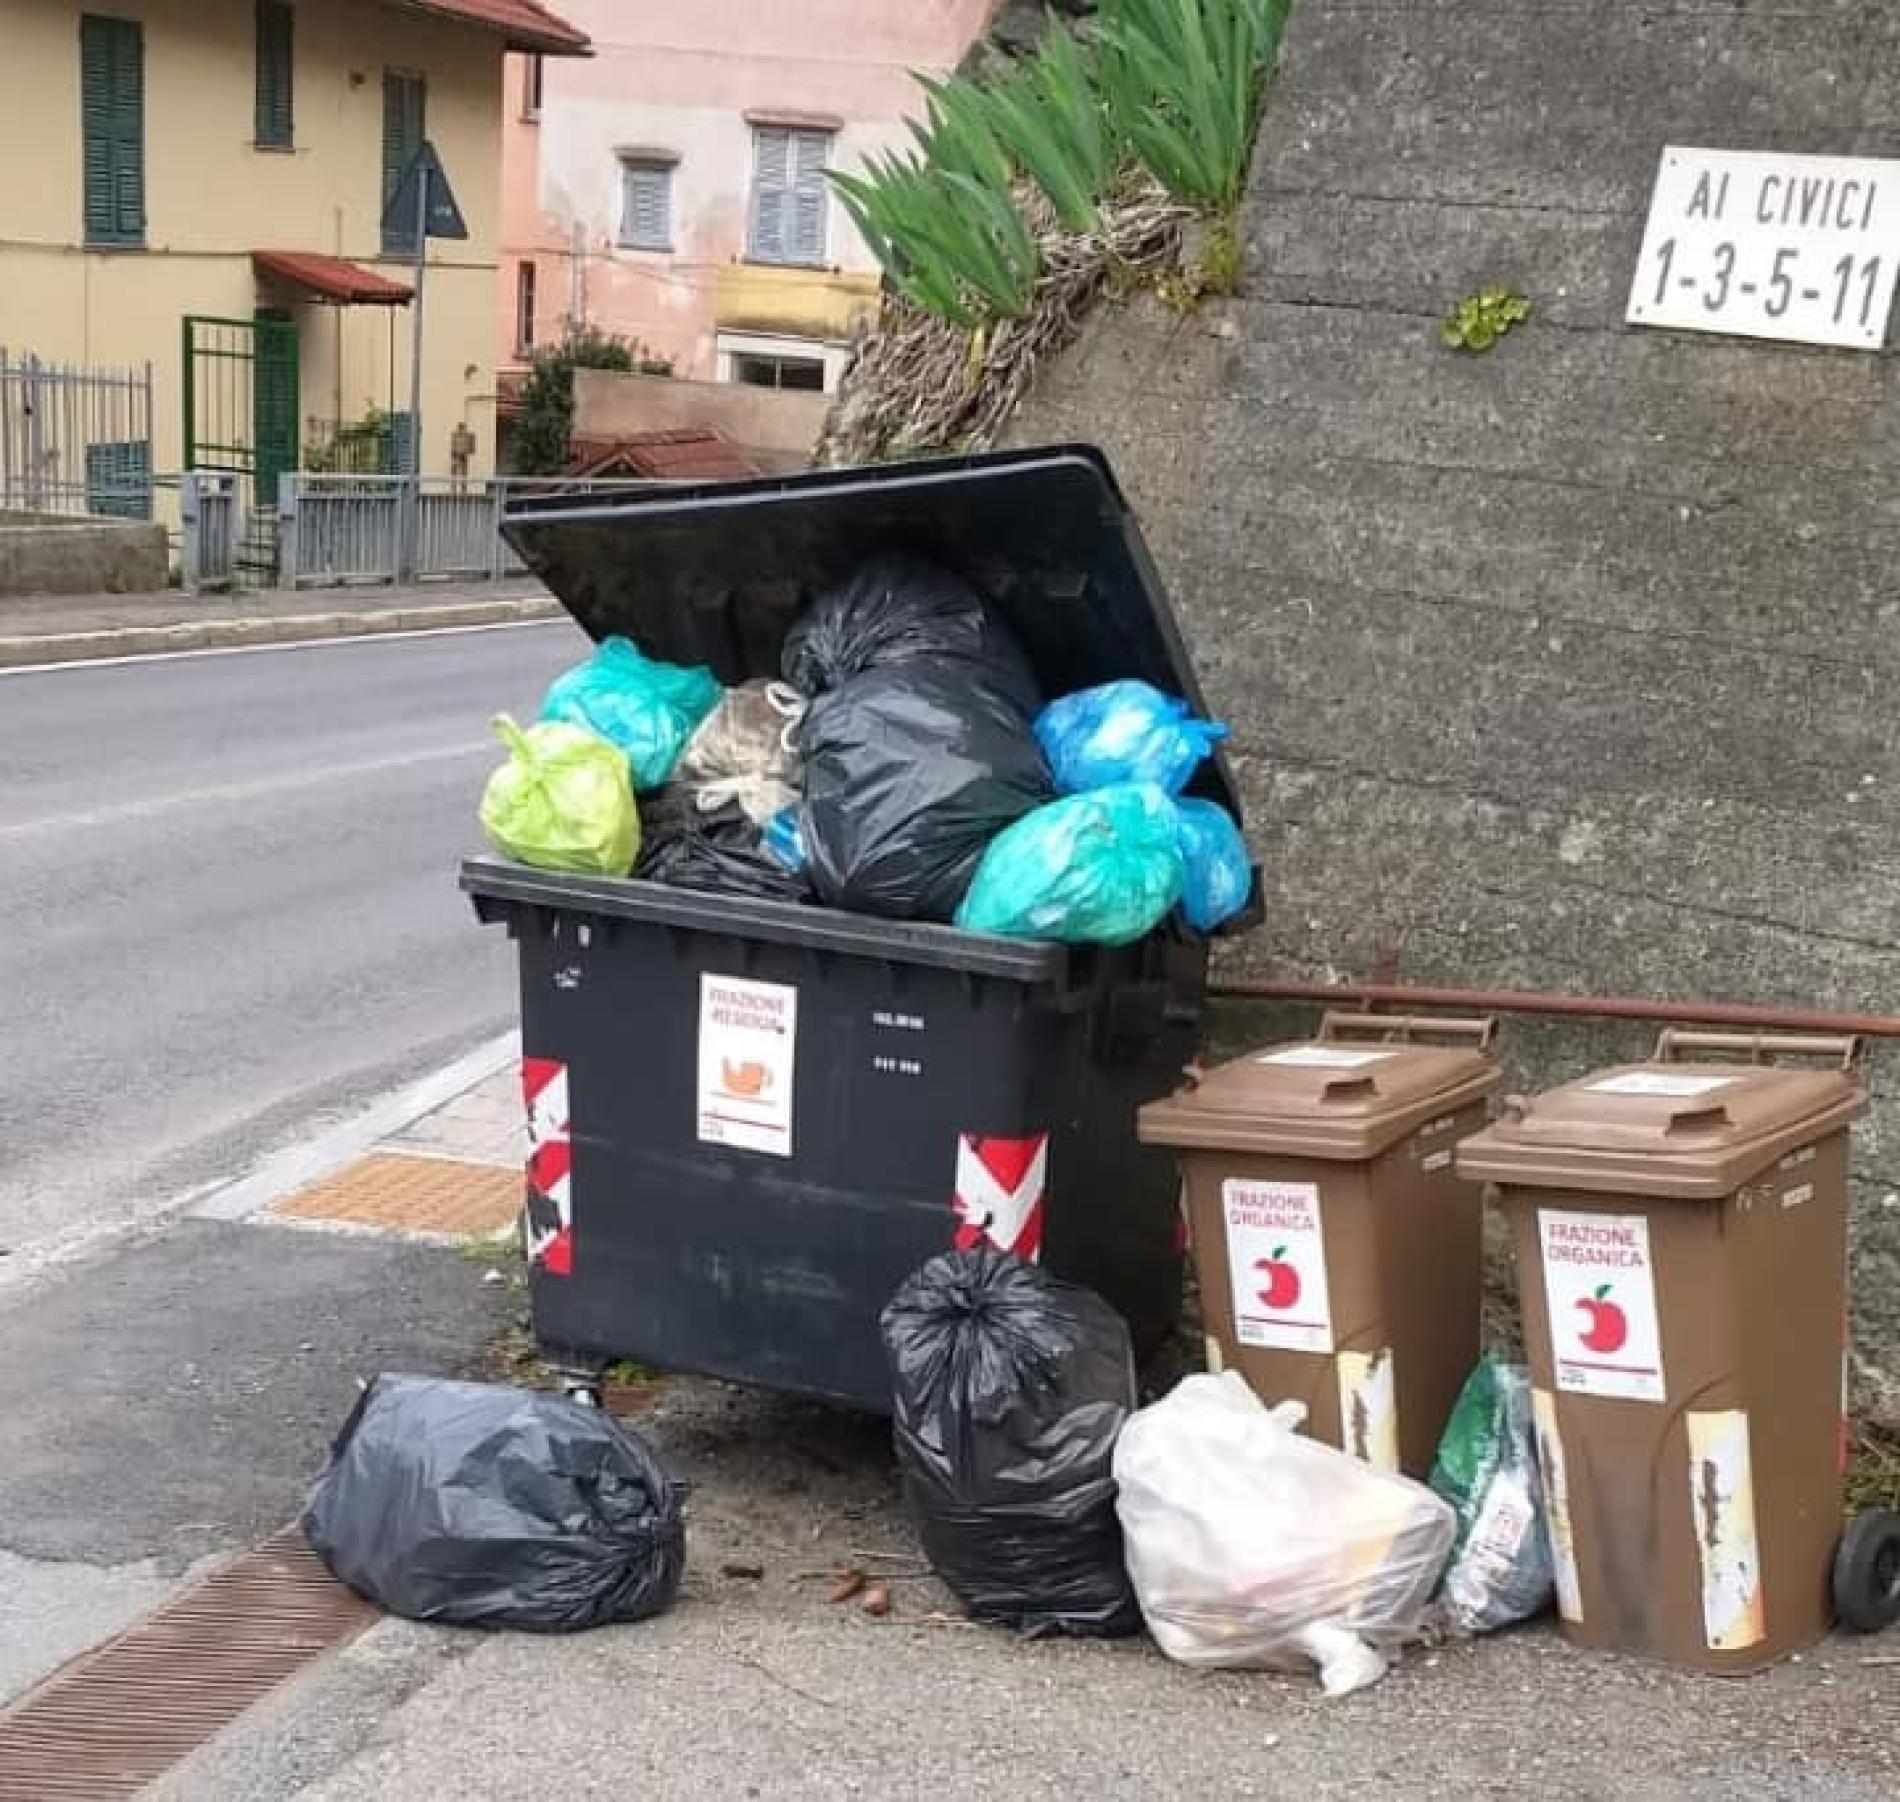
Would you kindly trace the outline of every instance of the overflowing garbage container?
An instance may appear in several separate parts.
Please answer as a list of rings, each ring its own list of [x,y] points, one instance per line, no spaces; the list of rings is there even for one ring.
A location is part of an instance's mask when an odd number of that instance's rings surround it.
[[[460,877],[482,920],[505,924],[519,952],[524,1087],[532,1132],[528,1219],[533,1322],[544,1353],[583,1388],[609,1360],[632,1359],[888,1410],[891,1385],[877,1318],[899,1284],[934,1251],[987,1244],[1027,1256],[1102,1296],[1127,1322],[1137,1357],[1155,1349],[1178,1318],[1181,1265],[1172,1165],[1136,1139],[1136,1109],[1171,1089],[1195,1052],[1205,992],[1207,940],[1181,909],[1194,859],[1170,832],[1131,881],[1125,839],[1040,834],[1018,867],[1049,886],[1041,909],[1008,935],[948,923],[1000,833],[1098,793],[1112,816],[1123,788],[1064,794],[1030,728],[1038,702],[1111,683],[1146,684],[1188,716],[1202,712],[1198,687],[1132,514],[1098,452],[1060,448],[654,492],[612,503],[533,507],[510,517],[505,534],[617,669],[639,675],[621,640],[669,673],[703,668],[727,688],[795,677],[805,785],[799,806],[758,825],[720,765],[731,836],[686,860],[711,872],[704,887],[484,856],[467,859]],[[1233,782],[1210,732],[1168,783],[1127,782],[1141,809],[1210,802],[1238,820]],[[621,723],[580,678],[570,704],[621,739],[648,824],[640,870],[652,868],[665,797],[639,769],[652,720]],[[799,883],[724,883],[733,856],[798,869]],[[1200,899],[1231,893],[1236,829]],[[922,794],[937,828],[926,846],[906,830]],[[1036,850],[1045,838],[1074,848],[1060,868]]]
[[[1493,1021],[1330,1014],[1314,1041],[1274,1046],[1225,1063],[1139,1115],[1142,1140],[1179,1152],[1210,1369],[1235,1369],[1266,1403],[1301,1402],[1310,1433],[1381,1468],[1424,1479],[1431,1471],[1442,1431],[1479,1352],[1482,1194],[1453,1168],[1453,1147],[1481,1126],[1500,1071],[1490,1055]]]
[[[1852,1040],[1665,1031],[1652,1063],[1606,1070],[1506,1107],[1502,1118],[1458,1149],[1464,1176],[1497,1183],[1512,1224],[1562,1628],[1571,1639],[1719,1672],[1749,1671],[1820,1639],[1836,1615],[1867,1630],[1900,1616],[1900,1523],[1880,1512],[1843,1526],[1848,1126],[1867,1104]],[[1801,1054],[1825,1056],[1835,1067],[1814,1069],[1767,1061]]]

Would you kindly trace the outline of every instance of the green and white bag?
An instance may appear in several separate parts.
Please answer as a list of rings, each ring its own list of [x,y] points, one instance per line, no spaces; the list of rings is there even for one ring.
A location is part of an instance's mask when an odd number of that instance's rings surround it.
[[[1458,1533],[1437,1601],[1452,1630],[1473,1635],[1534,1617],[1550,1604],[1554,1580],[1535,1446],[1533,1413],[1528,1370],[1486,1355],[1464,1385],[1443,1437],[1429,1482],[1458,1512]]]

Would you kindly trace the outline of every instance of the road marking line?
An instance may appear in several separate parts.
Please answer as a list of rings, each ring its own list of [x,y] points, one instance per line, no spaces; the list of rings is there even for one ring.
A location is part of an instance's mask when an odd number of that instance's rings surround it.
[[[0,842],[29,837],[39,832],[103,828],[185,807],[218,807],[296,790],[320,787],[327,783],[498,752],[495,743],[484,740],[315,768],[307,767],[276,776],[235,783],[220,784],[0,826]]]
[[[303,650],[351,648],[423,638],[565,627],[573,629],[571,621],[560,619],[538,619],[343,635],[231,646],[216,646],[29,664],[0,666],[0,678],[100,669],[137,664]]]

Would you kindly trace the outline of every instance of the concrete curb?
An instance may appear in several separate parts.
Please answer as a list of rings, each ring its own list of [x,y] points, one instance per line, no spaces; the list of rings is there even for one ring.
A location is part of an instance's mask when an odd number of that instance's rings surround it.
[[[513,1029],[485,1041],[455,1061],[381,1098],[350,1117],[266,1154],[247,1174],[230,1181],[212,1181],[127,1220],[80,1228],[24,1247],[0,1262],[0,1298],[23,1291],[94,1256],[154,1239],[181,1218],[228,1222],[246,1220],[273,1202],[342,1167],[520,1058],[520,1033]]]
[[[548,597],[512,597],[434,605],[273,616],[209,618],[156,625],[130,625],[91,631],[0,637],[0,668],[172,653],[183,651],[356,638],[404,632],[565,618],[561,605]]]

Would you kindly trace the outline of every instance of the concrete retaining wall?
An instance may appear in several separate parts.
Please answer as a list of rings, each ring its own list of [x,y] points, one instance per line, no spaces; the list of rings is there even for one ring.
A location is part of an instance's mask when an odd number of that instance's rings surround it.
[[[169,582],[169,556],[166,529],[160,524],[0,510],[0,594],[140,593],[165,588]]]
[[[1145,302],[1106,313],[1042,385],[1018,438],[1090,437],[1108,445],[1144,513],[1211,693],[1234,724],[1253,837],[1269,864],[1270,917],[1240,961],[1265,972],[1362,975],[1382,959],[1411,980],[1730,998],[1900,1012],[1900,377],[1893,357],[1644,332],[1620,322],[1662,144],[1894,155],[1900,148],[1900,12],[1879,0],[1713,7],[1702,1],[1299,0],[1245,211],[1246,297],[1182,321]],[[1859,1137],[1854,1259],[1860,1400],[1900,1417],[1900,1047],[1876,1057],[1874,1119]],[[1521,1083],[1538,1083],[1640,1049],[1638,1033],[1526,1025],[1508,1043]],[[1485,357],[1444,350],[1437,320],[1459,298],[1495,281],[1531,296],[1536,317]]]

